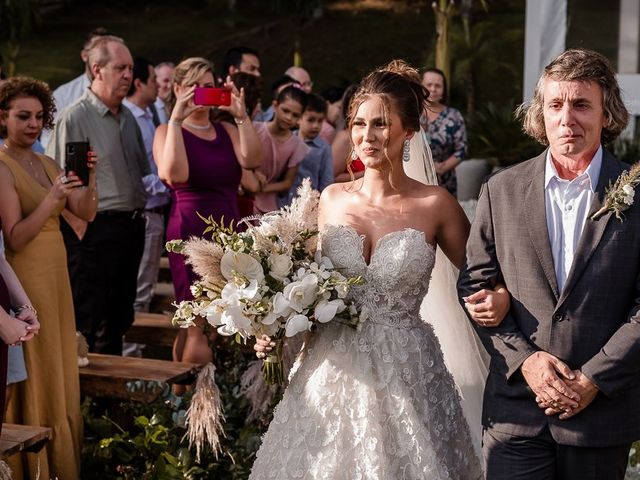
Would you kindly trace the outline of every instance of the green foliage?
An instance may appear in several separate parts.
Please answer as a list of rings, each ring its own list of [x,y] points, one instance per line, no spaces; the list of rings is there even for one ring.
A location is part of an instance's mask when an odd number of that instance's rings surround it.
[[[501,107],[490,103],[468,116],[466,129],[469,133],[469,157],[483,158],[489,161],[493,166],[504,167],[518,163],[540,153],[544,148],[524,133],[521,124],[515,116],[513,102]]]
[[[39,0],[2,0],[0,3],[0,39],[5,46],[8,54],[8,76],[15,75],[16,67],[16,63],[20,50],[22,40],[30,34],[34,26],[40,23],[40,4]]]
[[[502,84],[510,81],[517,82],[520,75],[519,67],[499,53],[505,44],[517,44],[522,35],[521,29],[513,26],[506,25],[488,15],[486,18],[473,23],[466,29],[456,23],[451,30],[452,68],[451,82],[460,92],[464,92],[466,100],[466,111],[471,112],[475,111],[478,100],[479,79],[490,79],[499,76]]]
[[[189,405],[191,393],[181,396],[173,395],[168,385],[157,400],[148,404],[129,402],[124,402],[105,411],[88,398],[82,407],[85,420],[85,442],[83,450],[82,468],[85,475],[91,472],[91,477],[109,480],[195,480],[216,478],[238,480],[247,478],[263,433],[270,419],[266,418],[248,423],[249,402],[239,394],[240,377],[254,357],[251,353],[242,351],[236,347],[226,345],[233,339],[223,339],[216,345],[217,361],[216,381],[220,390],[226,416],[225,431],[226,437],[222,443],[222,454],[218,459],[208,447],[202,453],[200,462],[196,463],[194,454],[183,439],[186,429],[184,423],[185,413]],[[149,389],[158,388],[154,383]]]

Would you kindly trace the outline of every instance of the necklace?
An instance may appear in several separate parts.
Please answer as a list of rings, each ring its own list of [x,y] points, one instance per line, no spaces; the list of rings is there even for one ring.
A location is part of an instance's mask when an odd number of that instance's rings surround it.
[[[11,155],[10,147],[7,142],[4,142],[3,145],[2,145],[8,155],[13,158],[19,161],[23,160],[19,156],[13,155]],[[30,157],[26,157],[26,159],[32,169],[34,167],[32,159]]]
[[[186,121],[183,121],[183,125],[184,125],[195,130],[202,130],[200,131],[209,130],[212,126],[212,125],[209,121],[207,125],[197,125],[190,123]]]
[[[19,163],[24,163],[24,159],[28,162],[31,172],[31,176],[39,182],[40,182],[41,173],[35,166],[32,159],[32,155],[26,156],[28,157],[23,158],[14,154],[14,155],[11,154],[10,147],[6,141],[2,145],[8,156],[12,158]]]

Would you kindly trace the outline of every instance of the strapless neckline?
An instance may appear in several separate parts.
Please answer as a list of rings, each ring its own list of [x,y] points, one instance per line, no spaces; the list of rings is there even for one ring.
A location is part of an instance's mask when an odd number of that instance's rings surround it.
[[[349,232],[359,239],[360,251],[360,259],[364,265],[368,268],[375,262],[376,255],[383,243],[396,236],[408,233],[420,236],[427,247],[428,247],[435,253],[436,248],[426,240],[424,232],[410,227],[406,227],[400,230],[393,230],[382,235],[373,244],[373,241],[368,261],[365,257],[364,252],[364,240],[366,239],[366,235],[359,233],[353,225],[343,224],[326,224],[324,235],[328,235],[328,232],[332,229],[339,230],[341,229]]]

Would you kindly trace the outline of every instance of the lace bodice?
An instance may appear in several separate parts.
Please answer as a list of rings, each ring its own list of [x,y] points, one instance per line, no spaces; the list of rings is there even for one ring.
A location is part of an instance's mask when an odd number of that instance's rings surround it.
[[[327,225],[322,235],[321,246],[323,252],[343,274],[350,276],[362,276],[365,281],[364,285],[353,288],[349,298],[354,300],[360,309],[369,315],[368,321],[401,328],[413,328],[423,325],[419,317],[419,311],[421,303],[428,290],[431,272],[435,262],[435,249],[427,243],[423,232],[409,228],[388,233],[380,238],[372,249],[372,256],[368,265],[363,256],[363,237],[358,234],[353,227],[342,225]]]

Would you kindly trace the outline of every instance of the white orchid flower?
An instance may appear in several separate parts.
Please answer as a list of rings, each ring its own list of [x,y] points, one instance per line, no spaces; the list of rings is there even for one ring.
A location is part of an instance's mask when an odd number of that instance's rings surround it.
[[[314,262],[309,265],[309,270],[325,280],[331,277],[331,272],[327,271],[325,267]]]
[[[230,282],[225,285],[221,292],[221,299],[226,303],[231,304],[238,305],[240,300],[239,289],[234,283]]]
[[[311,323],[306,315],[298,314],[292,316],[287,320],[285,328],[285,334],[287,337],[291,337],[301,332],[309,330]]]
[[[223,299],[213,300],[205,311],[206,313],[206,318],[209,324],[213,326],[221,326],[223,323],[221,319],[225,309],[228,304]]]
[[[285,297],[282,292],[277,292],[273,298],[273,313],[279,316],[286,316],[294,312],[290,306],[288,301]]]
[[[273,312],[271,312],[263,318],[261,322],[261,324],[266,325],[271,325],[276,321],[278,316]]]
[[[241,307],[237,306],[228,306],[224,310],[220,319],[222,325],[218,327],[218,331],[221,335],[230,336],[239,333],[244,337],[248,336],[248,334],[251,328],[251,320],[245,316]]]
[[[257,301],[261,299],[260,286],[257,279],[253,279],[246,285],[237,289],[237,294],[239,299],[244,299],[252,301]]]
[[[290,307],[299,313],[313,304],[317,298],[318,280],[317,276],[313,274],[309,274],[298,281],[291,283],[285,287],[283,293]]]
[[[315,308],[314,315],[317,321],[321,323],[325,323],[330,321],[335,318],[336,314],[343,311],[346,307],[344,303],[341,299],[334,299],[336,300],[328,301],[324,300],[319,302]]]
[[[254,280],[262,281],[264,278],[264,272],[260,263],[253,256],[241,252],[227,251],[222,257],[220,264],[221,274],[228,280],[233,280],[235,276],[240,275],[250,280]]]
[[[274,323],[267,325],[263,325],[262,331],[265,335],[269,336],[273,336],[277,333],[280,328],[280,323],[278,322],[274,322]]]
[[[329,258],[325,256],[323,256],[320,250],[317,250],[314,256],[314,262],[318,265],[325,268],[326,269],[332,269],[334,268],[333,264]]]

